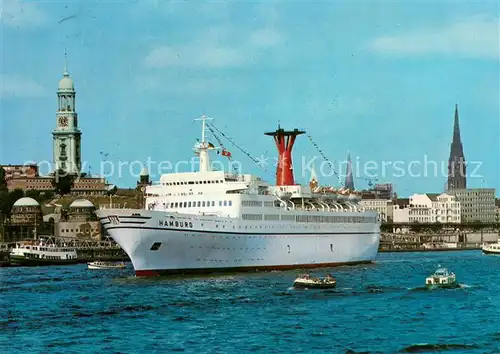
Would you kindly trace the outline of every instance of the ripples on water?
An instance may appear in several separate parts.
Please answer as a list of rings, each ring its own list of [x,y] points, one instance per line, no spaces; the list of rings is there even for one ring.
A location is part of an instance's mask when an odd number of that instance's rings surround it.
[[[484,256],[478,251],[457,252],[405,253],[382,253],[374,265],[315,270],[310,272],[321,276],[329,271],[338,278],[337,288],[333,290],[295,290],[291,286],[296,275],[302,271],[235,274],[207,277],[134,278],[132,270],[91,271],[80,265],[59,267],[9,268],[0,269],[0,353],[32,352],[59,353],[103,352],[140,353],[160,352],[211,353],[245,353],[249,352],[282,353],[424,353],[435,352],[458,353],[500,353],[500,257]],[[423,286],[426,276],[434,271],[438,263],[457,273],[461,288],[429,291]]]

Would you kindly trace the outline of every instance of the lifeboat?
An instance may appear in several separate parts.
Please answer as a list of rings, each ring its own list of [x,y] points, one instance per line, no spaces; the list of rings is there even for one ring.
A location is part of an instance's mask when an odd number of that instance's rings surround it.
[[[281,190],[278,190],[276,193],[277,197],[283,200],[287,200],[291,198],[292,194],[293,193]]]
[[[348,199],[350,201],[355,202],[359,202],[361,200],[361,196],[356,192],[352,192],[354,193],[349,194]]]

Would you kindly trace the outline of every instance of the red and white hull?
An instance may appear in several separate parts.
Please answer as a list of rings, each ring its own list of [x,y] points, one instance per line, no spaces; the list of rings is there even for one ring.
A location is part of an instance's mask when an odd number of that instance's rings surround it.
[[[247,271],[322,267],[373,262],[377,254],[380,237],[379,222],[345,224],[341,223],[294,223],[283,221],[263,221],[259,222],[214,216],[204,216],[154,211],[123,209],[104,209],[97,212],[103,226],[128,255],[138,276],[151,276],[176,273],[198,273],[232,271]],[[371,212],[366,212],[362,215],[377,215]]]

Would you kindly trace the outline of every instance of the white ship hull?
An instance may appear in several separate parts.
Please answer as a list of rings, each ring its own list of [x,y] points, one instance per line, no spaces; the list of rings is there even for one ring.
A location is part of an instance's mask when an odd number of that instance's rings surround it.
[[[103,226],[129,257],[138,276],[151,276],[176,273],[197,273],[231,271],[247,271],[323,267],[373,262],[377,254],[380,237],[378,222],[345,224],[341,223],[328,223],[306,224],[281,221],[262,221],[258,222],[218,216],[203,216],[155,211],[123,209],[104,209],[97,212]],[[376,213],[367,212],[363,214],[372,216]]]

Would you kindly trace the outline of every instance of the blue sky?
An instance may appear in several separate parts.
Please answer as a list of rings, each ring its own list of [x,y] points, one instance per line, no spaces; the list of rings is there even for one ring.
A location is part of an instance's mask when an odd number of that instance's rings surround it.
[[[356,2],[243,1],[233,2],[162,1],[26,1],[2,0],[1,69],[0,163],[52,160],[52,131],[55,127],[56,91],[64,66],[64,48],[68,49],[69,71],[75,82],[80,127],[83,133],[82,157],[96,174],[106,152],[108,161],[185,160],[193,157],[192,146],[200,133],[199,124],[191,120],[204,113],[216,119],[214,123],[254,156],[276,156],[273,141],[262,133],[275,129],[279,121],[283,128],[305,128],[331,161],[345,160],[348,149],[361,166],[372,160],[378,166],[368,171],[382,182],[393,182],[399,195],[443,191],[445,180],[443,173],[422,177],[425,171],[415,163],[412,176],[400,173],[389,166],[383,171],[380,164],[401,161],[407,173],[411,161],[433,160],[446,167],[452,134],[454,105],[458,102],[465,156],[478,177],[469,181],[469,187],[488,186],[500,190],[500,102],[499,5],[495,2],[412,1]],[[306,136],[301,136],[295,145],[294,164],[298,183],[307,182],[308,172],[301,174],[302,156],[307,160],[318,153]],[[274,173],[264,172],[244,155],[227,143],[235,159],[241,161],[244,172],[259,174],[272,182]],[[122,186],[135,186],[135,177],[125,171],[122,176],[114,175],[109,180]],[[315,168],[322,184],[336,184],[336,178],[321,176],[321,159],[317,158]],[[362,168],[355,164],[356,185],[365,188]]]

